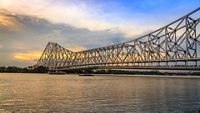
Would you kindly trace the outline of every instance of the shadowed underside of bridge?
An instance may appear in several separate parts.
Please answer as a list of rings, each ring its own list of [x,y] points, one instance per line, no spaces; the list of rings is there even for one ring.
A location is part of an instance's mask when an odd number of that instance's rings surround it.
[[[41,57],[35,66],[42,66],[47,67],[51,70],[59,70],[82,69],[86,68],[105,69],[189,69],[200,70],[200,7],[190,13],[163,27],[153,32],[133,40],[127,42],[109,46],[93,49],[77,52],[73,52],[69,50],[62,47],[56,43],[50,42],[47,45]]]

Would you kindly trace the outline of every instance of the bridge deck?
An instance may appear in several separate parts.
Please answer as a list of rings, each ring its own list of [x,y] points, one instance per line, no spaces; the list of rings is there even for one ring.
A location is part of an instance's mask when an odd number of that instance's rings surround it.
[[[111,69],[151,69],[174,70],[199,70],[200,62],[200,8],[198,8],[193,11],[178,19],[164,26],[159,29],[140,37],[127,42],[117,44],[103,47],[86,50],[78,52],[74,52],[64,48],[56,43],[49,42],[46,47],[36,66],[43,66],[53,70],[64,70],[88,68]]]

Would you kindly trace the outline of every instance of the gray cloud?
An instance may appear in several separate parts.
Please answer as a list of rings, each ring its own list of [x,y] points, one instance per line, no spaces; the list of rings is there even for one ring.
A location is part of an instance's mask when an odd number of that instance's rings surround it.
[[[6,17],[6,21],[11,21],[11,23],[16,24],[15,28],[11,28],[13,27],[12,25],[10,29],[9,26],[2,26],[0,23],[0,46],[1,44],[0,53],[0,64],[1,66],[5,65],[9,65],[26,66],[31,64],[30,62],[26,61],[19,61],[15,59],[13,55],[16,53],[27,53],[33,51],[41,51],[45,48],[46,44],[50,41],[52,42],[56,42],[63,46],[67,48],[80,47],[82,47],[88,49],[96,47],[107,46],[105,45],[115,44],[127,40],[127,38],[125,38],[124,34],[119,32],[114,32],[111,30],[97,31],[93,31],[83,28],[78,28],[65,24],[60,24],[52,23],[47,20],[35,17],[34,16],[20,15],[13,14],[9,12],[1,10],[0,15]]]

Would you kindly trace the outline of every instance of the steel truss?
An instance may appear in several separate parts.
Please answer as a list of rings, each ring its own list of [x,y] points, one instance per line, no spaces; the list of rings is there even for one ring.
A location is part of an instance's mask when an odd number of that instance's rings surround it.
[[[76,69],[86,67],[99,67],[97,68],[106,67],[112,68],[119,67],[159,67],[189,67],[193,66],[194,67],[200,67],[200,23],[199,25],[200,19],[200,7],[190,13],[175,21],[153,32],[141,37],[127,42],[109,46],[77,52],[73,52],[62,47],[56,43],[50,42],[47,45],[42,55],[37,64],[37,66],[43,66],[47,67],[51,70],[64,70],[76,68]]]

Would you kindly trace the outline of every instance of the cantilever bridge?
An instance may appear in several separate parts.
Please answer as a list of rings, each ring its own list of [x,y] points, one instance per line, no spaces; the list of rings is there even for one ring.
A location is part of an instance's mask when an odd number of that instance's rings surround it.
[[[56,43],[50,42],[47,45],[41,57],[35,66],[42,66],[47,67],[51,70],[59,70],[82,69],[86,68],[109,69],[193,69],[200,70],[200,7],[190,13],[159,29],[146,35],[130,41],[114,45],[98,48],[77,52],[73,52],[69,50],[64,48]]]

